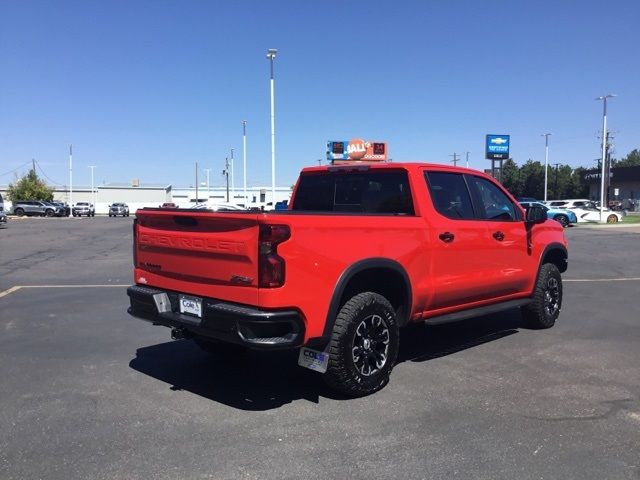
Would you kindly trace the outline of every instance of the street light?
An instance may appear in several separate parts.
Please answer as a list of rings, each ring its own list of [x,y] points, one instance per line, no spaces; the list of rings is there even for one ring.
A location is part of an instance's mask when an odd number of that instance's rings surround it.
[[[605,166],[607,135],[607,98],[612,98],[618,96],[614,94],[608,94],[603,96],[598,97],[594,100],[603,100],[603,118],[602,141],[601,179],[600,198],[600,222],[604,221],[603,220],[604,198],[605,198],[604,190],[605,180]]]
[[[547,195],[548,177],[548,137],[553,134],[549,133],[545,133],[545,134],[540,135],[545,137],[545,163],[544,186],[544,200],[546,203],[547,199]]]
[[[94,211],[95,213],[96,202],[96,198],[94,188],[94,170],[97,166],[91,165],[87,167],[91,169],[91,184],[92,202],[94,207]]]
[[[272,190],[272,201],[275,206],[275,124],[274,101],[274,74],[273,61],[277,53],[277,49],[268,49],[267,58],[270,62],[270,93],[271,115],[271,144]]]
[[[243,185],[244,207],[248,209],[247,185],[247,168],[246,159],[247,161],[246,152],[246,127],[247,121],[243,119],[242,123],[243,127]]]

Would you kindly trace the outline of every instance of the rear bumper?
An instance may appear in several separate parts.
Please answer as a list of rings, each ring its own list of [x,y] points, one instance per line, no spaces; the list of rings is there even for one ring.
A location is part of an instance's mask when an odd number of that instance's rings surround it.
[[[305,330],[302,318],[297,310],[284,310],[266,311],[249,306],[230,303],[210,298],[202,298],[202,318],[179,312],[179,292],[164,290],[138,285],[127,288],[127,293],[130,298],[129,314],[157,325],[180,329],[191,334],[243,345],[255,349],[283,349],[299,347],[303,344]]]

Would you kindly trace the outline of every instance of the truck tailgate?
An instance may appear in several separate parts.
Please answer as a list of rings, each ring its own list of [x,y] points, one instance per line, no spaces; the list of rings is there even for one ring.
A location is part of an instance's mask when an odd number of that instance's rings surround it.
[[[258,242],[259,228],[256,214],[219,213],[199,211],[138,210],[136,214],[135,241],[136,283],[144,283],[162,288],[211,297],[221,297],[233,301],[248,301],[257,294],[258,282]]]

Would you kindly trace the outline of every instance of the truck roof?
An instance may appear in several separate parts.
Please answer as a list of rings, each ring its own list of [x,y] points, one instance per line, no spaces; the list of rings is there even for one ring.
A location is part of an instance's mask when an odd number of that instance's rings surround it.
[[[406,162],[347,162],[321,166],[312,166],[303,168],[301,173],[313,173],[325,171],[368,169],[400,169],[412,170],[427,167],[431,167],[458,172],[472,172],[475,174],[480,173],[484,175],[484,172],[473,169],[435,163],[412,161]]]

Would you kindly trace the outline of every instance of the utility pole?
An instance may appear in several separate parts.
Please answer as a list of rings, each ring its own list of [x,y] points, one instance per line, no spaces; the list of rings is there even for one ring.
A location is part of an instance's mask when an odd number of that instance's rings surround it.
[[[195,198],[196,202],[195,200],[196,205],[199,201],[198,188],[198,163],[196,160],[195,165]]]
[[[223,169],[222,173],[226,178],[226,198],[227,204],[229,201],[229,161],[228,157],[225,157],[225,169]]]
[[[604,212],[603,212],[605,200],[604,190],[605,182],[605,169],[607,129],[607,99],[612,98],[616,96],[615,94],[609,94],[596,98],[596,100],[603,100],[603,112],[602,145],[601,178],[600,201],[600,222],[603,223]]]
[[[466,168],[469,168],[469,154],[472,153],[467,151],[466,154]]]
[[[454,165],[454,167],[457,166],[458,158],[457,153],[454,152],[453,155],[448,155],[452,157],[453,157],[452,161]]]
[[[35,165],[35,160],[36,159],[32,158],[32,169],[35,175],[36,172]]]

